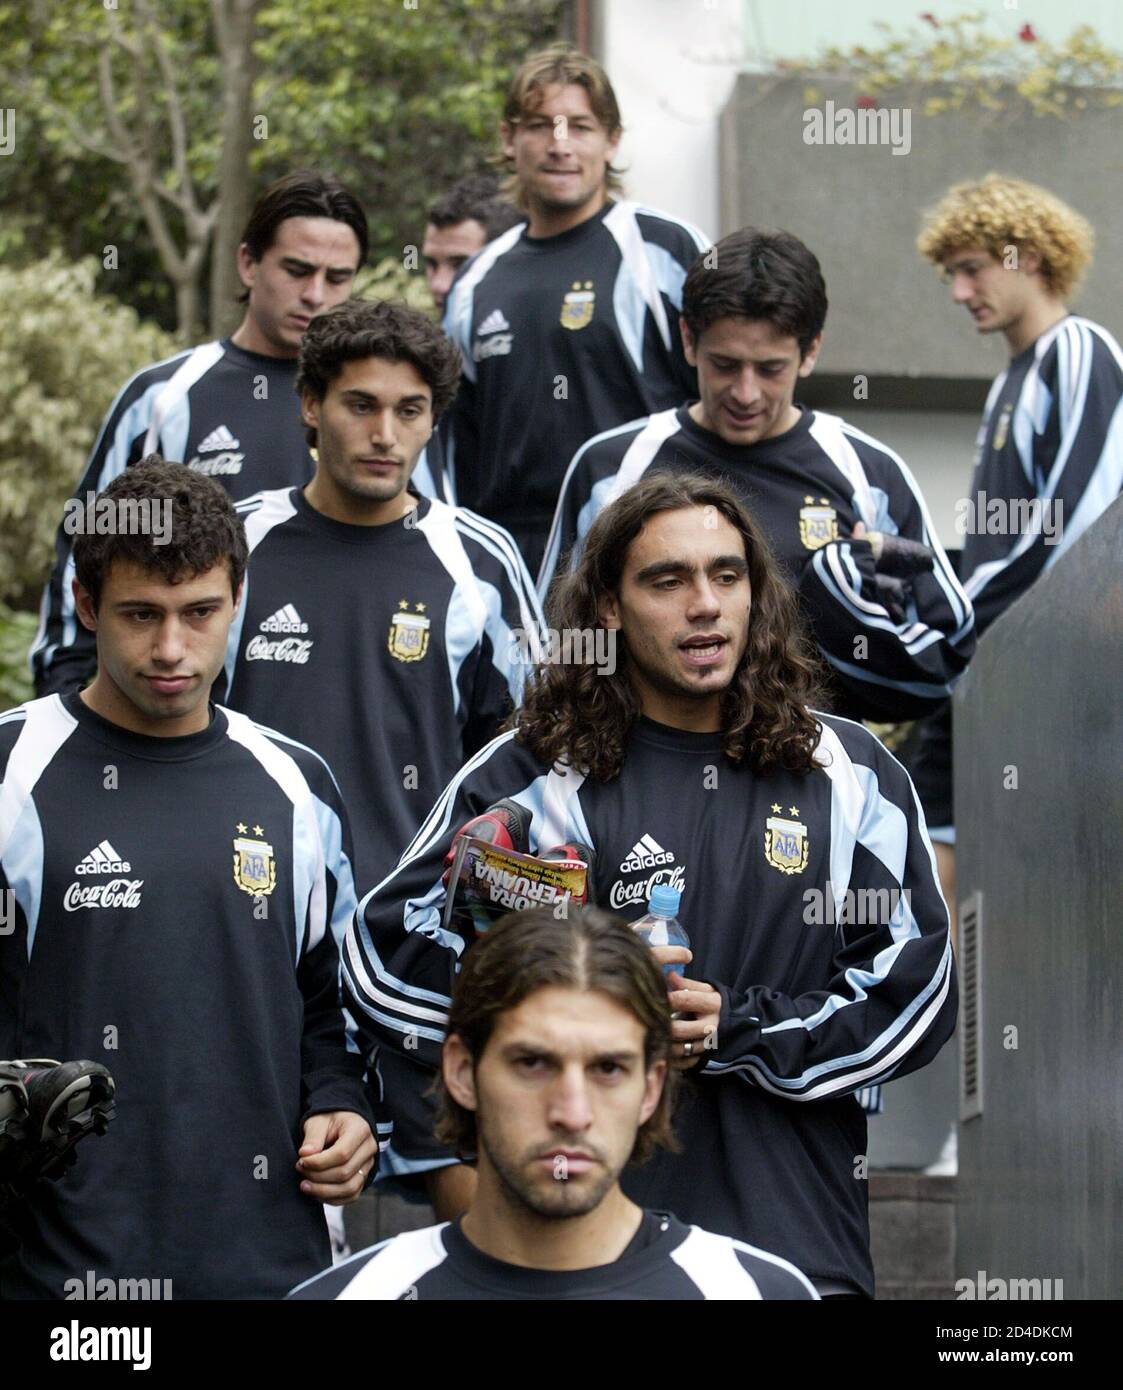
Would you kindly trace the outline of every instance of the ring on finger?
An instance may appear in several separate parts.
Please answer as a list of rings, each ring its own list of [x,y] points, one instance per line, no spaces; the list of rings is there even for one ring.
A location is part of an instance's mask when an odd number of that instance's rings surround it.
[[[691,1041],[687,1041],[684,1045],[684,1055],[689,1058],[692,1054],[693,1048],[693,1044]]]

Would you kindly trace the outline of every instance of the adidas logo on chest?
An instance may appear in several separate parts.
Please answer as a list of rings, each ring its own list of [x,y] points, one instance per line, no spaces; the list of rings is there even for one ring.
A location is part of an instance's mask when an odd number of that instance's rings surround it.
[[[140,905],[143,880],[121,877],[132,872],[132,864],[123,858],[108,840],[104,838],[74,866],[74,873],[80,877],[68,887],[63,898],[63,909],[68,912],[101,908],[121,908],[134,909]],[[104,882],[89,881],[105,875]]]
[[[625,859],[620,863],[620,872],[629,873],[657,867],[674,862],[674,852],[665,851],[652,836],[645,834],[636,843]]]
[[[259,624],[259,633],[254,635],[247,644],[244,655],[247,662],[264,660],[302,665],[308,664],[314,641],[303,636],[309,632],[309,625],[301,617],[293,604],[287,603]],[[280,640],[269,640],[275,634]]]
[[[219,425],[208,433],[197,446],[195,456],[187,463],[191,470],[207,476],[238,475],[242,470],[245,455],[240,450],[240,442],[225,425]]]

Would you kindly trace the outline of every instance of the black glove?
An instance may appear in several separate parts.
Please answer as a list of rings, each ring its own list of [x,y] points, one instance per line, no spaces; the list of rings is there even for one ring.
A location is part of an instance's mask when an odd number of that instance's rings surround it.
[[[881,551],[875,562],[875,567],[879,575],[885,575],[897,578],[908,578],[920,573],[931,572],[934,568],[934,551],[921,543],[898,536],[881,533]]]
[[[908,584],[884,574],[879,573],[874,576],[877,593],[877,601],[881,603],[894,623],[902,624],[907,618],[907,604],[910,592]]]

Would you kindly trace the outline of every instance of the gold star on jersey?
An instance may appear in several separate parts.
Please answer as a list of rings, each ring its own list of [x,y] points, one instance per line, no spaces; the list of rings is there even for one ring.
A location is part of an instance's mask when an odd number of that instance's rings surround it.
[[[767,817],[764,841],[765,857],[769,864],[783,873],[791,875],[802,872],[808,863],[807,826],[798,821],[798,807],[789,807],[789,818],[774,814]],[[772,812],[780,812],[780,806],[773,804]]]
[[[812,496],[805,496],[804,503],[799,515],[799,529],[801,542],[807,550],[815,550],[837,539],[839,535],[836,511],[825,498],[819,498],[817,504]]]
[[[592,279],[583,282],[574,281],[571,288],[564,297],[561,308],[560,317],[561,326],[572,331],[583,329],[592,321],[595,309],[595,295]]]
[[[235,883],[241,890],[255,897],[266,896],[273,892],[276,882],[276,869],[273,846],[263,839],[245,838],[246,824],[239,822],[236,829],[242,833],[233,839],[233,870]],[[253,830],[255,835],[260,836],[264,834],[263,826],[255,824]]]
[[[431,618],[424,616],[426,605],[420,602],[414,604],[412,613],[407,599],[399,600],[398,610],[392,616],[388,641],[388,650],[395,659],[404,662],[420,661],[428,651]]]

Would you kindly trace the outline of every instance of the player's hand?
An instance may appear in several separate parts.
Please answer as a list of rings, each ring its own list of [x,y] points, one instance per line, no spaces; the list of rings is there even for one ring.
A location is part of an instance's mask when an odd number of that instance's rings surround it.
[[[373,1167],[377,1164],[377,1143],[366,1120],[354,1112],[338,1111],[313,1115],[305,1122],[302,1142],[296,1167],[301,1176],[301,1192],[329,1205],[344,1205],[356,1199],[362,1191]]]
[[[870,544],[873,555],[875,569],[880,559],[884,542],[884,534],[877,531],[868,531],[863,522],[857,521],[852,529],[851,538],[857,540],[865,540]]]
[[[689,948],[682,946],[652,946],[651,952],[657,962],[661,967],[666,964],[684,965],[689,963],[693,957]]]
[[[672,1010],[684,1016],[672,1022],[673,1041],[670,1064],[676,1070],[687,1070],[706,1060],[706,1054],[717,1047],[719,1017],[722,1005],[722,997],[719,991],[707,982],[690,980],[676,971],[669,975],[669,1000]],[[663,948],[668,950],[681,948]]]
[[[865,540],[870,544],[876,569],[879,575],[885,575],[897,579],[910,579],[918,574],[934,571],[935,557],[932,549],[919,542],[903,537],[876,531],[868,531],[862,522],[856,522],[852,532],[852,539]]]

